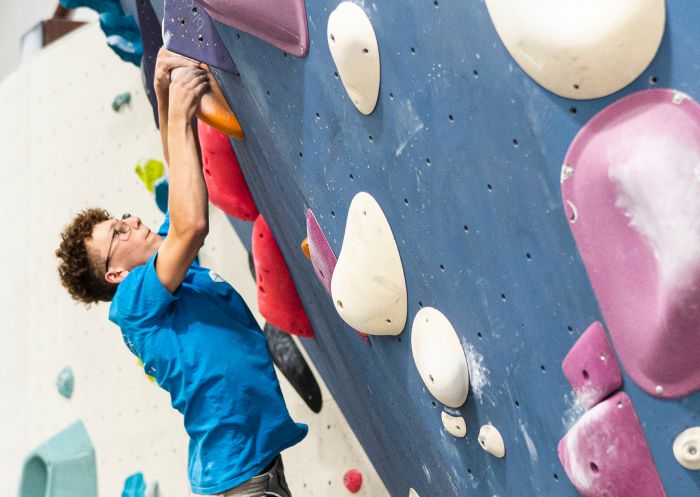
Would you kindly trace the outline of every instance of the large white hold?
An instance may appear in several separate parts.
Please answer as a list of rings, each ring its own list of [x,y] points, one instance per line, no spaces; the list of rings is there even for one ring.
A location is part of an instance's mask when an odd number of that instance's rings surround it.
[[[331,284],[331,293],[336,310],[342,319],[353,328],[366,334],[375,335],[397,335],[403,331],[407,318],[407,294],[405,278],[398,248],[388,221],[379,205],[371,195],[365,192],[360,192],[354,197],[349,209],[342,247],[333,274]]]
[[[368,115],[372,113],[377,103],[380,83],[380,61],[377,40],[371,22],[362,8],[354,3],[346,1],[339,4],[329,17],[327,29],[328,42],[330,51],[344,86],[352,102],[361,113]]]
[[[593,99],[611,94],[627,86],[645,70],[654,58],[663,37],[666,16],[664,0],[486,0],[487,7],[496,30],[507,49],[524,71],[542,86],[560,96],[576,99]]]
[[[447,406],[455,408],[460,407],[467,399],[469,388],[469,373],[467,360],[458,335],[448,319],[439,310],[429,307],[424,307],[416,315],[413,322],[411,337],[411,344],[414,361],[420,375],[427,388],[434,397]]]

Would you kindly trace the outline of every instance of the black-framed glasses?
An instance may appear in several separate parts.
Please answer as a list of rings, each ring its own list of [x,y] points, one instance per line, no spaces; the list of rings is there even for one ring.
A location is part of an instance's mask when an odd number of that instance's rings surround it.
[[[127,240],[130,235],[130,225],[123,221],[131,217],[131,214],[126,213],[122,215],[121,219],[116,222],[113,228],[113,233],[108,250],[105,265],[105,272],[108,271],[112,248],[114,242],[117,237],[121,240]]]

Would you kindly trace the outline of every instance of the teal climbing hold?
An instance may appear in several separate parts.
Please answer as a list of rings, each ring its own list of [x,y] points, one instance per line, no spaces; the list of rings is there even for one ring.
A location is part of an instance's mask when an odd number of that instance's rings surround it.
[[[114,99],[112,103],[112,107],[115,112],[117,112],[125,105],[130,104],[131,100],[131,92],[125,92],[117,95]]]
[[[154,183],[154,190],[156,203],[160,211],[164,213],[168,212],[169,183],[167,177],[162,177]]]
[[[140,471],[129,476],[125,481],[121,497],[158,497],[159,490],[159,486],[157,481],[146,484],[143,474]]]
[[[77,421],[48,440],[32,452],[25,460],[21,477],[19,497],[95,497],[97,493],[96,459],[93,445],[81,421]]]
[[[137,66],[140,66],[144,51],[140,31],[136,20],[130,15],[122,15],[117,13],[107,12],[99,15],[100,26],[106,37],[108,46],[123,60],[132,63]]]
[[[59,373],[57,379],[57,387],[60,394],[66,398],[71,399],[74,389],[74,375],[72,369],[69,367],[64,367]]]

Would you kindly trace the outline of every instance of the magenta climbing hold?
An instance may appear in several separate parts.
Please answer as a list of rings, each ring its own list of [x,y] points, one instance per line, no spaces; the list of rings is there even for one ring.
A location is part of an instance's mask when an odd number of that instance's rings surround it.
[[[305,56],[308,49],[308,34],[307,19],[304,0],[197,0],[205,8],[211,17],[222,23],[243,31],[263,40],[290,54],[300,57]]]
[[[198,132],[202,154],[203,170],[210,201],[229,215],[245,221],[254,221],[258,215],[258,211],[239,165],[237,158],[227,135],[200,120],[198,124]]]
[[[627,395],[621,392],[595,406],[585,413],[561,440],[558,447],[559,458],[571,482],[583,497],[617,496],[622,497],[662,497],[666,495],[633,405]]]
[[[308,246],[311,260],[314,271],[329,295],[331,295],[331,282],[337,259],[316,218],[311,209],[307,209],[306,216],[306,223]],[[356,334],[364,341],[366,345],[371,346],[368,335],[355,330]]]
[[[572,231],[621,362],[635,383],[652,395],[671,398],[683,396],[700,389],[700,305],[700,251],[700,181],[700,106],[684,93],[666,89],[656,89],[633,93],[607,107],[585,125],[571,144],[562,167],[562,198]]]
[[[601,323],[595,322],[584,332],[566,356],[563,362],[562,368],[565,375],[576,394],[579,401],[588,409],[621,388],[622,384],[621,372],[612,348]]]
[[[356,469],[349,469],[345,474],[343,478],[343,482],[347,490],[352,493],[357,493],[360,489],[362,485],[362,476],[361,472]]]
[[[331,282],[334,269],[337,262],[337,259],[313,213],[310,209],[307,209],[306,216],[306,226],[311,260],[315,273],[330,296],[331,293]]]
[[[309,338],[314,337],[314,333],[282,254],[267,223],[261,214],[254,222],[252,240],[253,257],[256,274],[258,308],[261,315],[271,324],[277,328],[288,333]]]

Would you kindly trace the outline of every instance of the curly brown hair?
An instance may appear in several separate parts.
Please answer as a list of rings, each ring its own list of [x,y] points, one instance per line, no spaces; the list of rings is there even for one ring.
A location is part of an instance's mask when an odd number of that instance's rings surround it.
[[[68,291],[73,299],[88,305],[102,301],[108,302],[112,300],[117,288],[117,284],[112,284],[106,281],[104,275],[104,259],[95,254],[89,254],[85,242],[91,238],[93,229],[96,224],[113,218],[106,210],[97,208],[88,208],[78,213],[71,223],[66,226],[61,234],[61,243],[55,254],[60,260],[58,271],[62,284]]]

